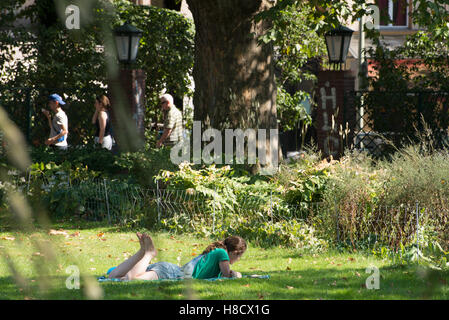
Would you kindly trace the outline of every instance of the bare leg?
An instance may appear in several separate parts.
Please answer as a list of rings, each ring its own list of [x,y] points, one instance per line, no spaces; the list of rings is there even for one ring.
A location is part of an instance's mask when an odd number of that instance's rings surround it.
[[[124,278],[127,273],[138,263],[145,257],[145,246],[143,238],[143,235],[139,233],[136,233],[140,243],[140,249],[131,257],[123,262],[109,274],[109,278]]]
[[[126,277],[128,280],[137,279],[154,280],[158,278],[156,273],[153,271],[149,271],[147,275],[146,270],[148,266],[152,259],[152,258],[156,257],[157,253],[156,248],[155,250],[154,244],[150,236],[146,234],[142,234],[141,238],[142,240],[144,254],[142,258],[127,272]]]

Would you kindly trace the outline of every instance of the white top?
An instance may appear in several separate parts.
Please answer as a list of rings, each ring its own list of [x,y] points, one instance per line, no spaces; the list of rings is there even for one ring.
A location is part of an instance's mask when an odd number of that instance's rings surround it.
[[[52,120],[52,126],[50,134],[50,138],[51,138],[57,135],[61,132],[62,128],[61,125],[62,127],[63,124],[67,131],[68,129],[68,119],[66,114],[61,108],[55,115]],[[67,146],[67,138],[68,134],[67,134],[58,140],[63,140],[56,143],[54,144],[57,146]]]

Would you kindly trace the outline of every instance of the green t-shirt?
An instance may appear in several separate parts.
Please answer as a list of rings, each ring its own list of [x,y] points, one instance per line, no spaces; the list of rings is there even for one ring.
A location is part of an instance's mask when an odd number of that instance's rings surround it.
[[[193,272],[192,277],[196,279],[206,279],[219,277],[221,273],[219,265],[219,261],[230,261],[227,251],[221,248],[218,248],[211,251],[200,259],[197,263],[195,267]]]

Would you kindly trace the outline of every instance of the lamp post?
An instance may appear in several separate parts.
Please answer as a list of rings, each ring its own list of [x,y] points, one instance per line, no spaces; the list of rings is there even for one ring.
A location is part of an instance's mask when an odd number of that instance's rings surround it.
[[[336,66],[340,66],[341,71],[341,64],[345,63],[348,53],[352,35],[354,31],[346,27],[340,25],[336,28],[331,30],[325,34],[325,40],[330,64]]]
[[[117,54],[117,57],[121,66],[116,77],[109,80],[110,94],[112,109],[112,118],[114,125],[114,132],[119,148],[124,151],[134,151],[140,149],[143,145],[145,134],[145,87],[146,75],[144,70],[133,68],[138,53],[140,40],[144,32],[127,22],[121,26],[114,29],[114,35]]]
[[[331,30],[324,35],[328,54],[329,64],[335,68],[326,70],[320,70],[318,73],[318,80],[317,84],[318,94],[318,110],[316,118],[316,128],[317,144],[322,153],[326,157],[331,157],[336,160],[342,155],[344,148],[345,138],[343,130],[345,126],[345,115],[347,106],[345,103],[345,92],[354,90],[355,79],[351,71],[346,70],[342,70],[341,65],[345,63],[349,50],[353,30],[340,25],[336,28]]]

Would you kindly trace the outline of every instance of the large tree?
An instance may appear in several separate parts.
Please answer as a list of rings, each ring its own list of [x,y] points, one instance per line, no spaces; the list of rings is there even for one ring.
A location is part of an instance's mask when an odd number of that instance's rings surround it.
[[[254,16],[270,7],[272,2],[265,0],[223,0],[219,1],[201,0],[186,0],[193,15],[196,28],[195,45],[195,64],[193,73],[195,81],[195,93],[194,98],[195,112],[194,119],[202,121],[205,126],[210,126],[217,129],[232,128],[276,128],[276,89],[275,85],[272,48],[271,44],[259,45],[257,39],[268,27],[267,22],[254,22]]]

